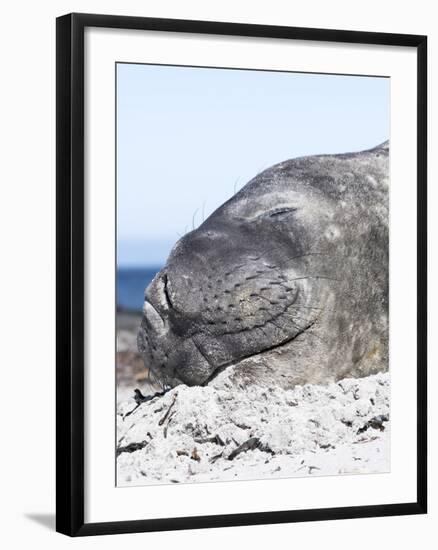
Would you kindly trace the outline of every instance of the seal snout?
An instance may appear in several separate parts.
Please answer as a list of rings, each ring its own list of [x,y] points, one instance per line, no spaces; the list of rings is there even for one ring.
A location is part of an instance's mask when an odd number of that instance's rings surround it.
[[[259,254],[240,254],[221,265],[214,263],[214,257],[207,263],[206,256],[186,255],[185,260],[176,262],[171,258],[166,266],[155,278],[147,289],[143,311],[144,315],[138,339],[139,350],[143,353],[145,364],[155,376],[169,386],[182,382],[190,385],[205,383],[218,369],[259,353],[288,341],[304,328],[301,324],[308,319],[294,319],[299,308],[295,305],[299,296],[305,299],[300,293],[300,286],[283,271],[280,266]]]
[[[143,316],[145,323],[149,330],[158,334],[165,334],[165,322],[164,320],[150,302],[149,303],[146,299],[143,306]]]

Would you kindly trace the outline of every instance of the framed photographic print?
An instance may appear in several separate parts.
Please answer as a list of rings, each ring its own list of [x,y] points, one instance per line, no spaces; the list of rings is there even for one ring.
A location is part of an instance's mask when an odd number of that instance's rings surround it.
[[[426,37],[421,36],[71,13],[57,19],[57,531],[73,536],[426,513]]]

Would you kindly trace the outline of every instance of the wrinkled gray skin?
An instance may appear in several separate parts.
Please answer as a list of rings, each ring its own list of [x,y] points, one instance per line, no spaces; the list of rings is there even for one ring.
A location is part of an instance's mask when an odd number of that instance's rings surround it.
[[[138,346],[153,377],[163,385],[202,385],[213,381],[215,376],[225,368],[233,365],[232,380],[240,384],[256,383],[289,387],[305,383],[326,383],[349,376],[358,377],[388,369],[388,167],[389,143],[385,143],[373,149],[357,153],[305,157],[283,162],[262,172],[217,210],[197,229],[187,234],[176,243],[165,266],[146,289],[143,318],[138,338]]]

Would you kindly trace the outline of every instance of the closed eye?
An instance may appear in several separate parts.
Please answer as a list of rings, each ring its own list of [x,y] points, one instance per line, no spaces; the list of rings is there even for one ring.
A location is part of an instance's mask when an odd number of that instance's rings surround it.
[[[291,215],[299,210],[299,207],[280,206],[268,210],[261,207],[252,215],[243,215],[234,217],[238,220],[242,222],[252,222],[256,220],[265,220],[270,219],[274,222],[280,222],[287,219]]]
[[[293,208],[292,207],[288,208],[279,208],[275,210],[269,212],[268,215],[270,218],[281,219],[282,219],[288,216],[297,210],[297,208]]]

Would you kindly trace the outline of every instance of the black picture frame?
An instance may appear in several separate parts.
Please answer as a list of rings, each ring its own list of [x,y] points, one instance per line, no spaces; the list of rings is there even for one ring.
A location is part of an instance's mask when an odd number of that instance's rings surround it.
[[[427,233],[426,185],[427,147],[427,40],[424,36],[215,22],[72,13],[58,18],[56,51],[57,91],[56,111],[57,125],[56,175],[57,181],[57,383],[57,419],[56,530],[70,536],[77,536],[234,526],[415,514],[422,514],[427,512],[427,355],[427,271]],[[418,229],[417,256],[417,383],[417,501],[408,503],[255,513],[153,519],[102,523],[84,523],[84,371],[84,31],[85,27],[97,27],[257,37],[389,46],[403,46],[415,48],[417,53],[417,219]]]

